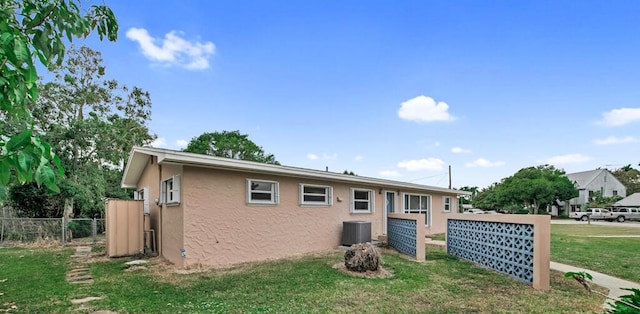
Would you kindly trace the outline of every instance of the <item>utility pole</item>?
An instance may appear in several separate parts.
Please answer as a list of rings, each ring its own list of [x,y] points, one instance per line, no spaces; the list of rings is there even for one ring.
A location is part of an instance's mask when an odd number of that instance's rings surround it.
[[[452,185],[451,172],[451,166],[450,164],[448,168],[449,172],[448,170],[449,178],[449,183],[448,188],[451,189],[452,189]]]

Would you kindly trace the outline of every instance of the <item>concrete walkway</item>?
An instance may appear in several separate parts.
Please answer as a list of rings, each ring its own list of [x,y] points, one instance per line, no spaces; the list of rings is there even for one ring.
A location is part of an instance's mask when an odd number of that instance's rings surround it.
[[[550,269],[565,273],[568,272],[586,272],[592,275],[593,278],[591,283],[605,288],[609,290],[608,297],[616,299],[623,295],[631,294],[631,292],[620,288],[633,288],[640,289],[640,284],[615,277],[598,272],[582,268],[550,261]],[[446,242],[439,240],[432,240],[428,238],[424,241],[426,245],[446,248]],[[608,307],[607,302],[614,302],[607,299],[603,305],[603,309]]]
[[[550,267],[551,269],[563,272],[586,272],[592,275],[592,283],[603,287],[609,290],[608,296],[616,299],[623,295],[629,294],[632,292],[620,289],[623,288],[633,288],[640,289],[640,284],[622,279],[611,276],[598,272],[582,268],[550,261]]]

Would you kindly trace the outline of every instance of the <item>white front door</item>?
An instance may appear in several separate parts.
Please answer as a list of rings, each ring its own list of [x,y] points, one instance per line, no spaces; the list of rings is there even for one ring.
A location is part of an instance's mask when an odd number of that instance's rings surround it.
[[[389,191],[385,191],[384,196],[385,194],[385,200],[384,204],[385,204],[383,216],[383,234],[387,234],[387,217],[389,213],[395,213],[396,211],[396,193],[394,192]]]

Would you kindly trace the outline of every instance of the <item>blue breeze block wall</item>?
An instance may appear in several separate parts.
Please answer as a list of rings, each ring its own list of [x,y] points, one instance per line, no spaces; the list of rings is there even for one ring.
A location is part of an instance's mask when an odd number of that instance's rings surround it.
[[[449,219],[447,225],[447,250],[450,254],[507,275],[521,282],[528,284],[533,284],[533,270],[534,226],[530,224],[525,224]]]
[[[417,232],[416,220],[393,218],[388,218],[387,232],[388,242],[390,246],[402,253],[416,258]]]

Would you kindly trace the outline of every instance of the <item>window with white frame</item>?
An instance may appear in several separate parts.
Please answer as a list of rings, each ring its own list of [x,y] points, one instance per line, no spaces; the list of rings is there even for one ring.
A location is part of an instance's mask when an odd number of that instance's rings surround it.
[[[452,197],[446,196],[444,196],[443,199],[443,212],[451,212],[452,202]]]
[[[331,205],[332,201],[332,189],[330,186],[326,186],[306,184],[300,184],[300,201],[299,199],[301,205],[322,205],[326,206]]]
[[[168,205],[176,205],[180,203],[180,177],[181,176],[177,175],[163,181],[162,180],[161,189],[161,201]]]
[[[247,203],[252,204],[278,204],[278,182],[274,181],[259,180],[251,179],[247,179]]]
[[[404,194],[403,199],[403,207],[404,213],[411,214],[425,214],[425,224],[430,226],[431,220],[431,195],[409,194]]]
[[[134,200],[143,200],[143,208],[144,214],[148,214],[150,213],[149,208],[149,189],[148,187],[144,187],[144,188],[137,191],[134,191]]]
[[[374,212],[374,197],[373,190],[365,189],[361,189],[351,188],[351,213],[370,213]]]

